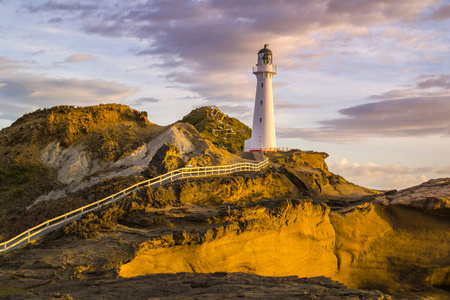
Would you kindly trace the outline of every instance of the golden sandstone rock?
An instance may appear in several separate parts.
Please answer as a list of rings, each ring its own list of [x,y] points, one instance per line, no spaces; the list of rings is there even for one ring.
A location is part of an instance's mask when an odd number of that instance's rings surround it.
[[[276,276],[297,275],[303,277],[323,276],[334,277],[337,270],[337,259],[333,252],[335,239],[334,231],[329,219],[329,210],[326,206],[316,205],[310,202],[305,202],[295,207],[288,202],[279,215],[272,215],[263,208],[255,211],[251,216],[254,223],[251,229],[231,230],[221,237],[198,244],[191,244],[177,245],[166,248],[152,248],[142,247],[137,253],[133,261],[121,267],[119,275],[125,277],[130,277],[144,274],[174,272],[198,272],[202,273],[221,272],[241,272],[269,276]]]
[[[143,188],[122,201],[94,213],[19,250],[0,256],[0,295],[40,295],[45,298],[68,293],[75,298],[85,298],[97,291],[109,297],[177,297],[216,296],[265,298],[275,295],[280,299],[304,295],[324,299],[342,299],[356,297],[363,299],[390,299],[378,291],[350,290],[326,278],[298,279],[302,277],[325,276],[355,289],[377,289],[404,299],[423,297],[449,298],[450,274],[450,179],[437,179],[406,190],[385,192],[360,187],[329,171],[325,162],[327,153],[295,151],[268,154],[272,166],[260,172],[240,172],[232,175],[182,180],[156,188]],[[0,159],[0,232],[4,239],[16,229],[18,234],[30,226],[99,199],[145,179],[140,174],[154,157],[155,174],[188,164],[196,165],[227,164],[251,159],[251,155],[237,152],[248,131],[241,123],[210,108],[194,110],[181,122],[165,128],[149,123],[145,114],[121,105],[101,105],[87,108],[58,107],[26,115],[0,133],[0,145],[4,154]],[[78,174],[77,191],[70,190],[71,170]],[[36,196],[56,194],[32,205]],[[77,169],[96,170],[82,175]],[[76,162],[57,161],[67,156]],[[160,156],[154,154],[167,142]],[[82,144],[84,151],[75,151]]]

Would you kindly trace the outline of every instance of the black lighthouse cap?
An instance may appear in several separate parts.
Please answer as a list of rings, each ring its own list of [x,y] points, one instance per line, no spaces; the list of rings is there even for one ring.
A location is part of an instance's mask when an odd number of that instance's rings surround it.
[[[273,54],[272,53],[272,51],[271,50],[267,48],[268,44],[265,44],[263,49],[261,49],[258,53],[258,54],[263,53]]]

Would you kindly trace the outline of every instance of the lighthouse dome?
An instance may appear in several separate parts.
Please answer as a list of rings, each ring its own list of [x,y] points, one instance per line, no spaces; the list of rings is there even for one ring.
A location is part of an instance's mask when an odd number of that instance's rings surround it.
[[[265,44],[263,49],[261,49],[258,53],[258,54],[263,53],[263,54],[265,53],[272,54],[272,51],[271,50],[267,48],[268,44]]]

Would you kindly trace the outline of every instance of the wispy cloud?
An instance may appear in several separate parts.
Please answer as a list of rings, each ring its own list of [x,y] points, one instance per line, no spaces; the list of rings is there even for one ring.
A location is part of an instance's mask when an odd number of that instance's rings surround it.
[[[4,57],[0,59],[0,112],[8,111],[9,113],[2,113],[1,118],[14,120],[22,114],[31,110],[42,107],[49,107],[57,105],[66,104],[87,105],[102,102],[121,102],[123,98],[136,92],[136,88],[130,87],[113,82],[96,79],[89,80],[72,78],[55,78],[27,73],[27,64],[23,62],[12,61]]]
[[[37,5],[30,4],[25,6],[29,11],[34,13],[38,12],[47,11],[63,11],[72,13],[75,12],[82,12],[87,13],[85,12],[93,11],[99,8],[99,6],[95,4],[74,3],[63,3],[56,1],[48,1],[44,3]],[[95,2],[90,1],[93,3]]]
[[[326,120],[318,122],[323,126],[316,128],[297,128],[281,127],[276,131],[282,138],[302,138],[316,141],[345,143],[358,141],[374,137],[395,137],[428,136],[437,135],[446,136],[450,136],[450,125],[448,116],[450,115],[450,97],[423,97],[397,100],[388,100],[374,103],[364,104],[340,110],[339,111],[345,118]]]
[[[129,105],[134,106],[138,106],[142,105],[146,103],[157,103],[161,101],[160,99],[149,97],[141,97],[143,98],[136,99],[128,102]]]
[[[53,1],[26,6],[31,13],[51,13],[60,18],[72,18],[75,13],[82,29],[88,33],[111,37],[123,37],[139,39],[149,43],[135,50],[136,55],[146,55],[157,57],[161,61],[158,65],[168,69],[168,79],[180,84],[186,89],[198,94],[210,101],[216,102],[221,99],[240,98],[249,99],[241,93],[250,87],[248,78],[236,78],[230,74],[245,74],[249,67],[249,61],[254,61],[255,51],[265,42],[269,41],[277,50],[277,61],[283,64],[286,69],[294,67],[304,67],[314,70],[322,68],[329,52],[338,55],[347,52],[345,48],[355,38],[374,39],[379,42],[372,29],[389,25],[395,27],[421,20],[439,0],[413,0],[405,2],[384,0],[380,1],[310,0],[300,1],[274,1],[264,2],[229,0],[231,1],[196,1],[171,0],[167,1],[129,1],[118,4],[106,2],[88,1],[76,4],[70,4]],[[219,79],[222,74],[229,84],[224,88],[219,80],[213,81],[209,78]],[[369,51],[379,51],[379,47],[372,47]],[[313,54],[314,58],[304,59]],[[196,77],[195,83],[190,81]]]
[[[310,104],[294,103],[282,100],[276,99],[275,98],[274,103],[275,110],[287,110],[305,108],[317,108],[322,106],[318,104]]]
[[[379,165],[372,163],[359,164],[352,162],[345,158],[340,161],[338,162],[328,162],[328,166],[332,172],[339,174],[343,176],[354,183],[367,187],[378,189],[400,189],[410,187],[421,183],[429,179],[423,173],[428,172],[433,168],[412,169],[406,166],[397,164],[387,165]]]
[[[323,130],[344,131],[347,133],[360,133],[375,136],[417,136],[440,135],[450,135],[450,130],[448,118],[450,111],[450,97],[422,97],[397,100],[388,100],[374,103],[364,104],[340,110],[339,111],[345,118],[321,121],[320,123],[324,125]]]
[[[450,165],[448,166],[447,166],[438,170],[436,173],[440,175],[441,175],[445,176],[450,177]]]
[[[437,21],[444,21],[450,19],[450,3],[446,3],[444,4],[443,4],[434,9],[433,10],[431,14],[429,15],[429,19]]]
[[[281,137],[290,138],[296,137],[318,141],[329,141],[345,143],[376,137],[400,137],[429,136],[436,135],[450,137],[450,123],[449,119],[450,111],[450,74],[426,74],[418,77],[416,83],[411,88],[389,91],[381,94],[369,96],[369,100],[379,100],[375,102],[362,104],[338,110],[342,117],[333,119],[319,121],[320,127],[307,129],[282,127],[277,131]]]
[[[88,54],[74,54],[65,59],[62,63],[78,63],[88,61],[95,59],[96,58],[92,55]]]

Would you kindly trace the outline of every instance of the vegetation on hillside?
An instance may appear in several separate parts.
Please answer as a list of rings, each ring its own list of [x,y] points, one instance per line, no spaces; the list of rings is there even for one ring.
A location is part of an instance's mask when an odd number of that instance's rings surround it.
[[[149,213],[154,209],[161,209],[169,206],[180,207],[187,205],[217,206],[226,205],[253,205],[264,199],[302,198],[292,183],[283,175],[277,173],[269,168],[259,174],[245,172],[210,178],[192,178],[178,181],[156,188],[147,186],[133,193],[125,199],[102,210],[91,214],[78,221],[71,223],[63,228],[64,232],[83,238],[91,238],[96,236],[100,233],[110,232],[118,224],[141,228],[148,228],[156,226],[166,226],[167,220],[162,220],[163,215],[156,215]]]
[[[147,119],[147,113],[134,110],[127,106],[118,104],[104,104],[96,106],[85,107],[65,106],[58,106],[47,109],[41,109],[25,115],[20,118],[9,127],[4,129],[0,133],[0,138],[3,146],[8,147],[21,145],[28,147],[32,145],[40,148],[53,141],[57,141],[61,147],[68,147],[80,139],[84,138],[95,157],[104,160],[115,160],[122,156],[126,155],[146,141],[160,133],[164,128],[151,123]]]
[[[24,198],[9,198],[5,194],[1,194],[0,203],[0,242],[1,242],[21,233],[27,229],[48,220],[106,197],[124,189],[136,183],[145,180],[140,176],[131,176],[127,177],[116,177],[112,179],[106,179],[90,188],[73,193],[61,200],[47,201],[43,201],[36,204],[29,209],[26,208],[34,198],[30,198],[29,193],[29,185],[21,185],[14,188],[24,190]],[[36,174],[40,174],[38,169]]]
[[[57,178],[57,170],[45,165],[41,159],[42,150],[53,142],[64,148],[79,143],[84,143],[93,159],[104,161],[114,161],[119,158],[127,155],[162,132],[166,128],[151,123],[146,119],[147,114],[132,109],[125,105],[113,104],[87,107],[59,106],[47,109],[41,109],[25,115],[20,118],[9,127],[0,131],[0,234],[7,232],[3,237],[17,232],[16,227],[20,230],[27,228],[41,219],[42,215],[22,227],[17,224],[26,223],[20,215],[34,215],[25,209],[39,197],[64,186]],[[51,211],[65,212],[57,208]]]
[[[231,118],[223,113],[215,107],[201,107],[193,110],[180,121],[180,122],[192,124],[200,133],[205,138],[213,142],[213,144],[224,149],[226,149],[231,152],[242,151],[244,147],[244,140],[251,138],[251,129],[247,126],[235,118]]]

